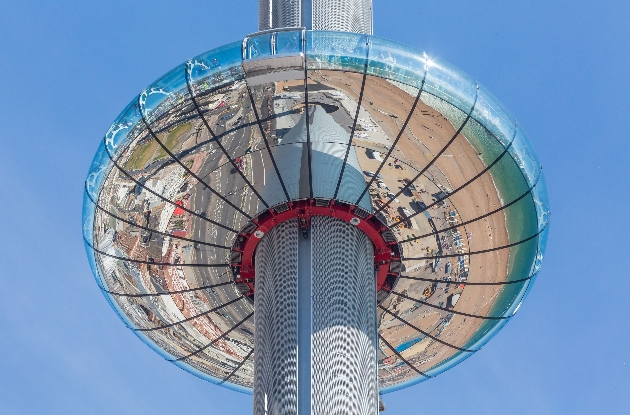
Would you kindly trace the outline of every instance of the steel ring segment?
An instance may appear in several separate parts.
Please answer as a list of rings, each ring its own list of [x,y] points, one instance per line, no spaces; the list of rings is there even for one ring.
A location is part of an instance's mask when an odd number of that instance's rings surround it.
[[[393,288],[402,268],[401,251],[394,233],[375,216],[360,207],[337,201],[326,199],[305,199],[282,203],[264,211],[245,225],[237,236],[230,252],[230,263],[234,281],[238,290],[247,298],[252,299],[255,291],[255,265],[254,261],[256,246],[266,233],[279,224],[288,220],[297,218],[303,235],[307,237],[310,227],[310,217],[315,216],[326,216],[338,218],[345,221],[362,230],[370,239],[374,246],[374,262],[375,268],[377,297],[379,303],[386,298]]]

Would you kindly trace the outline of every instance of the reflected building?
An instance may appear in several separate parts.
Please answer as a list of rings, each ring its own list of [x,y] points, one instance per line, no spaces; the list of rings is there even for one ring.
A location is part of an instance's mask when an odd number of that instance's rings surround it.
[[[103,294],[126,325],[161,356],[205,380],[254,395],[254,414],[376,414],[379,409],[379,396],[437,376],[475,353],[513,317],[535,281],[545,250],[549,220],[547,194],[541,167],[519,123],[490,92],[463,71],[429,54],[371,35],[371,2],[261,1],[261,29],[271,28],[197,56],[174,69],[141,92],[112,124],[99,147],[86,181],[83,217],[84,236],[89,262]],[[317,18],[303,19],[305,4],[313,10],[330,2],[359,10],[363,26]]]

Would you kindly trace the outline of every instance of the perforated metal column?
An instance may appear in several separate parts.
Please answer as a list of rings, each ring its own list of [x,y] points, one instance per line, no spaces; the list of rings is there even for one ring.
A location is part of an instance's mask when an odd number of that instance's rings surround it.
[[[304,239],[296,220],[280,224],[263,237],[256,252],[254,415],[378,415],[378,394],[376,352],[376,285],[373,262],[373,245],[367,236],[357,228],[339,219],[327,217],[312,217],[309,238]]]
[[[255,319],[254,398],[254,415],[297,415],[297,314],[298,288],[297,284],[298,266],[298,225],[295,219],[280,224],[272,229],[259,243],[256,253]]]
[[[374,271],[374,255],[372,243],[362,231],[347,222],[331,217],[314,217],[312,221],[313,258],[312,361],[312,406],[314,415],[376,415],[378,411],[378,396],[376,354],[376,283]]]
[[[348,31],[357,33],[372,34],[372,21],[373,17],[372,0],[259,0],[259,31],[275,28],[304,26],[308,29],[317,30]]]
[[[348,31],[357,33],[372,34],[372,0],[312,0],[312,30],[319,30]]]

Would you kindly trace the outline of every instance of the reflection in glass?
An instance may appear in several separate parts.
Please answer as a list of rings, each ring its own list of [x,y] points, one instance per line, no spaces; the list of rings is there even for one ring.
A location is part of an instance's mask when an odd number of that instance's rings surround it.
[[[260,58],[266,56],[270,56],[272,53],[272,33],[267,34],[253,37],[248,39],[247,44],[247,59]]]
[[[300,53],[302,52],[302,40],[301,36],[302,32],[298,31],[287,31],[276,33],[275,38],[275,55],[288,55]]]
[[[99,286],[115,312],[142,340],[168,360],[206,380],[246,392],[251,388],[253,372],[253,303],[230,267],[242,234],[273,207],[275,215],[289,206],[285,202],[314,198],[313,202],[327,207],[331,199],[360,208],[357,215],[376,216],[401,249],[400,276],[389,280],[388,290],[379,292],[378,324],[379,328],[378,372],[381,392],[390,392],[437,375],[466,359],[493,337],[520,308],[540,269],[548,238],[549,210],[547,190],[538,159],[521,127],[495,96],[458,68],[423,52],[387,40],[353,33],[293,30],[262,34],[212,50],[187,61],[147,87],[112,123],[97,151],[86,179],[82,223],[87,256]]]

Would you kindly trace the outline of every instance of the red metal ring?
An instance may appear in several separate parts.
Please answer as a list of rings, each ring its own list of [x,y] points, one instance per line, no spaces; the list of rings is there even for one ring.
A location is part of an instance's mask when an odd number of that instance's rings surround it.
[[[374,261],[376,272],[377,293],[383,290],[387,292],[391,291],[393,283],[398,276],[402,265],[400,250],[396,239],[392,231],[376,217],[363,209],[346,203],[324,199],[308,199],[288,202],[273,207],[263,212],[242,228],[233,245],[230,255],[230,262],[235,282],[246,297],[254,294],[255,269],[254,258],[255,250],[258,243],[274,226],[291,219],[298,218],[301,228],[308,233],[311,216],[326,216],[339,218],[361,229],[370,239],[374,245]]]

